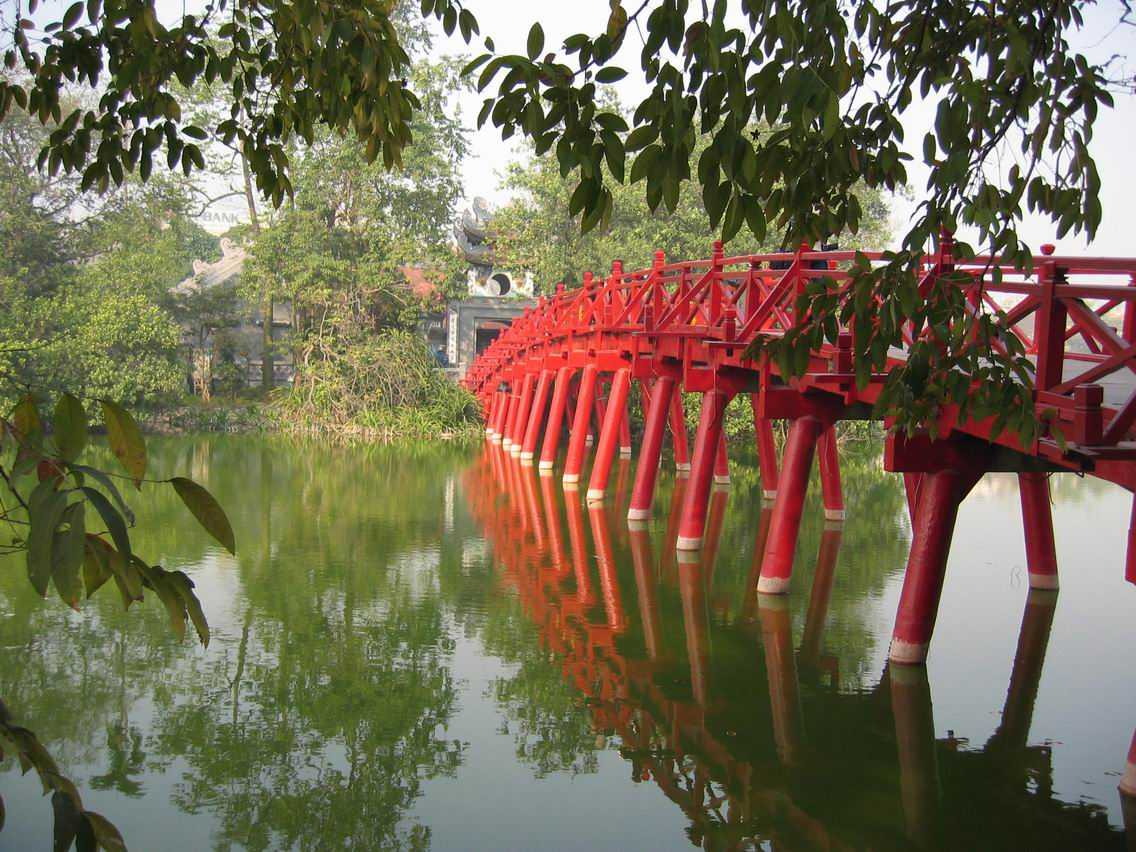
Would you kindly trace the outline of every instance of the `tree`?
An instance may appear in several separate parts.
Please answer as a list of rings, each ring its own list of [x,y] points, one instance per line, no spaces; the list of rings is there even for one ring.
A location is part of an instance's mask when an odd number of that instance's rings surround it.
[[[782,340],[767,344],[791,373],[796,348],[814,348],[837,333],[833,315],[852,328],[858,383],[886,368],[889,347],[901,344],[904,327],[957,328],[964,332],[951,339],[924,337],[910,347],[908,363],[889,374],[882,406],[908,428],[934,419],[941,404],[952,401],[977,418],[995,413],[1027,437],[1036,429],[1028,358],[1012,344],[1001,314],[969,311],[959,288],[948,286],[921,292],[915,275],[920,256],[932,241],[963,226],[973,229],[982,248],[1028,269],[1032,251],[1019,238],[1017,223],[1025,210],[1048,216],[1058,231],[1093,235],[1101,219],[1098,172],[1088,148],[1099,109],[1113,105],[1105,68],[1070,49],[1068,35],[1083,26],[1080,4],[1017,2],[977,7],[963,0],[783,0],[703,3],[702,14],[688,23],[689,0],[645,0],[631,14],[615,0],[604,33],[567,37],[561,54],[545,51],[543,29],[533,24],[525,56],[485,54],[470,64],[482,91],[499,82],[480,113],[507,137],[519,132],[531,138],[539,153],[554,151],[563,174],[578,176],[570,210],[582,213],[583,230],[610,223],[615,211],[612,183],[644,183],[649,208],[676,210],[700,135],[713,139],[699,157],[696,171],[712,223],[728,242],[745,227],[760,241],[771,230],[788,246],[858,229],[864,217],[858,187],[895,189],[907,180],[903,119],[918,100],[938,102],[935,123],[922,140],[922,160],[930,172],[924,196],[895,253],[879,266],[858,259],[848,288],[818,287],[804,301],[810,318]],[[636,106],[632,122],[596,103],[597,87],[627,76],[619,63],[636,28],[643,33],[638,66],[651,91]],[[969,257],[975,249],[958,242],[955,255]],[[1009,345],[1004,354],[989,344],[1000,337]],[[998,156],[1014,163],[1000,174]]]
[[[0,500],[0,519],[12,534],[9,543],[0,548],[3,554],[24,554],[29,583],[40,597],[46,597],[52,587],[72,610],[107,584],[116,587],[126,608],[143,599],[146,588],[160,600],[179,639],[190,622],[203,645],[209,642],[209,627],[190,578],[184,572],[167,570],[143,560],[132,545],[128,528],[135,520],[114,480],[132,481],[139,490],[144,481],[167,482],[203,528],[234,554],[236,546],[231,525],[216,500],[202,486],[184,477],[148,481],[146,444],[131,414],[111,400],[99,400],[109,445],[125,473],[125,477],[79,462],[88,446],[90,429],[86,406],[72,394],[60,395],[49,421],[42,420],[39,402],[30,395],[21,400],[8,417],[0,419],[0,433],[15,451],[0,464],[4,495]],[[119,832],[104,816],[85,809],[80,795],[32,731],[15,723],[6,705],[0,700],[0,741],[17,755],[24,773],[34,768],[46,793],[51,791],[55,823],[55,848],[124,849]]]
[[[697,178],[682,188],[674,211],[650,209],[636,186],[613,183],[613,212],[605,227],[584,232],[581,228],[581,215],[568,212],[576,181],[562,175],[555,157],[547,154],[510,165],[505,184],[516,197],[493,215],[494,247],[501,262],[531,271],[538,282],[548,289],[561,280],[568,286],[579,284],[586,270],[603,276],[613,260],[620,259],[628,270],[650,267],[655,250],[665,250],[672,261],[706,256],[715,237]],[[861,189],[857,196],[866,214],[855,243],[862,248],[883,248],[890,241],[889,210],[882,192]],[[739,254],[782,249],[771,233],[761,240],[743,232],[731,245],[731,252]]]

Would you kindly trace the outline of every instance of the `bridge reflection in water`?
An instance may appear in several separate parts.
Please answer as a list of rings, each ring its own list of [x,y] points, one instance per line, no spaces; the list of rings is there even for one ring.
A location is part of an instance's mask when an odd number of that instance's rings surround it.
[[[1053,793],[1051,745],[1029,745],[1030,727],[1056,602],[1056,592],[1029,590],[1000,725],[982,748],[948,734],[937,739],[926,667],[888,664],[876,684],[863,689],[843,681],[839,660],[825,651],[825,635],[843,529],[830,522],[822,532],[798,645],[794,645],[791,597],[756,593],[770,509],[761,511],[744,595],[715,595],[714,572],[729,492],[714,491],[709,508],[706,546],[699,552],[676,551],[674,544],[686,480],[676,479],[663,524],[625,523],[630,463],[621,459],[615,502],[584,507],[574,491],[566,492],[492,443],[465,473],[464,490],[471,514],[483,529],[503,580],[518,597],[540,638],[588,707],[597,733],[617,736],[633,782],[654,784],[686,814],[690,842],[706,849],[765,848],[1124,849],[1125,833],[1113,829],[1099,804],[1060,801]],[[1136,805],[1122,791],[1136,788],[1136,769],[1121,783],[1124,818],[1136,836]]]

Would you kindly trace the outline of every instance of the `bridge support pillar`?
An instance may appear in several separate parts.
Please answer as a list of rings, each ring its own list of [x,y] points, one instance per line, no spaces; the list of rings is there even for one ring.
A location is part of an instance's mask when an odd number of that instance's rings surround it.
[[[686,428],[681,388],[672,395],[669,417],[670,428],[672,436],[676,471],[680,473],[690,472],[690,461],[687,432]]]
[[[810,414],[796,418],[791,427],[785,449],[769,534],[767,538],[758,591],[765,594],[783,594],[788,591],[809,478],[817,443],[825,427],[820,419]]]
[[[522,465],[531,465],[534,457],[536,446],[544,420],[544,416],[548,406],[548,398],[552,382],[553,374],[552,370],[543,370],[540,375],[524,435],[520,456]]]
[[[668,415],[672,408],[672,399],[675,388],[675,379],[670,376],[661,376],[654,382],[645,416],[645,426],[630,504],[627,517],[629,521],[640,521],[650,519],[662,445]]]
[[[925,669],[899,666],[889,668],[890,693],[899,761],[901,799],[908,837],[920,847],[931,847],[933,838],[938,837],[940,786],[935,755],[935,732],[929,684]]]
[[[1054,590],[1058,588],[1058,570],[1055,547],[1048,477],[1042,472],[1023,472],[1018,475],[1021,500],[1030,588]]]
[[[512,456],[521,456],[521,446],[523,442],[533,398],[534,387],[536,380],[536,376],[530,373],[525,376],[517,411],[511,445],[509,449]]]
[[[586,497],[589,502],[598,502],[604,499],[621,426],[626,416],[626,407],[630,386],[630,369],[624,368],[617,371],[613,378],[609,398],[607,403]]]
[[[621,408],[619,439],[619,453],[621,457],[630,458],[632,453],[629,406],[628,402],[624,402]]]
[[[720,434],[716,455],[713,481],[715,486],[728,486],[730,482],[729,468],[726,436],[723,422],[723,428]]]
[[[572,378],[572,369],[568,367],[561,367],[557,372],[553,391],[551,407],[546,426],[539,465],[539,471],[550,471],[554,466],[564,422],[567,407],[569,386]]]
[[[572,425],[570,432],[563,482],[567,485],[573,485],[578,482],[583,464],[585,452],[585,441],[588,436],[589,424],[593,406],[597,376],[597,368],[590,364],[583,368]]]
[[[1126,826],[1136,827],[1136,733],[1134,733],[1128,752],[1126,765],[1119,785],[1119,789],[1123,797],[1127,797],[1129,801],[1125,803],[1124,813]]]
[[[842,493],[838,448],[834,425],[829,425],[822,433],[818,446],[820,475],[825,516],[827,521],[842,521],[846,517]]]
[[[508,404],[506,410],[505,425],[502,443],[503,449],[507,451],[511,447],[512,441],[512,437],[515,426],[517,410],[519,402],[519,396],[515,387],[511,386],[508,395]]]
[[[724,390],[714,389],[704,393],[700,421],[695,441],[690,484],[686,491],[676,548],[680,550],[696,550],[701,547],[705,528],[709,496],[716,460],[716,456],[722,432],[725,409],[729,401],[729,396]]]
[[[778,488],[778,464],[771,420],[759,415],[759,394],[751,394],[750,397],[758,456],[763,500],[771,500],[776,497]]]
[[[494,392],[492,396],[491,395],[485,408],[484,420],[486,424],[485,433],[487,439],[491,439],[494,434],[494,426],[496,411],[499,402],[498,393]]]
[[[835,578],[835,567],[842,536],[842,525],[827,526],[822,533],[815,569],[813,583],[805,619],[800,651],[800,661],[803,668],[815,669],[819,667],[825,626]]]
[[[501,443],[507,417],[509,401],[509,397],[507,393],[500,390],[496,392],[496,403],[494,411],[493,424],[493,433],[490,439],[492,443],[497,444]]]
[[[937,614],[954,527],[960,503],[982,476],[982,469],[945,468],[923,474],[914,516],[912,542],[901,594],[889,655],[890,662],[900,664],[920,664],[925,662]]]

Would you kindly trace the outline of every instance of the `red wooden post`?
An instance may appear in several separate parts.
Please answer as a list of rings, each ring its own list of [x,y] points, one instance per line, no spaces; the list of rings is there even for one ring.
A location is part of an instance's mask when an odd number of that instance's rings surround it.
[[[919,473],[904,472],[903,476],[906,498],[909,514],[909,521],[914,525],[915,513],[915,509],[918,502],[919,490],[923,475]]]
[[[568,393],[573,371],[568,367],[561,367],[557,372],[553,393],[550,412],[546,427],[539,466],[540,471],[551,471],[554,466],[567,409]]]
[[[570,432],[566,463],[562,481],[567,485],[572,485],[578,482],[585,455],[585,441],[588,434],[590,416],[593,405],[597,375],[597,367],[593,364],[588,364],[583,370],[578,393],[575,414]]]
[[[1134,733],[1129,749],[1126,762],[1126,766],[1119,785],[1119,789],[1123,795],[1131,797],[1136,797],[1136,733]],[[1126,825],[1128,825],[1127,817],[1128,813],[1126,808]]]
[[[701,547],[705,526],[708,500],[723,423],[723,416],[729,398],[724,390],[714,389],[704,393],[700,421],[696,436],[690,484],[686,492],[679,532],[676,544],[677,550],[696,550]]]
[[[1056,557],[1048,478],[1042,472],[1024,472],[1018,474],[1025,539],[1025,544],[1030,587],[1034,589],[1058,589],[1058,569]]]
[[[544,416],[547,409],[553,374],[552,370],[542,370],[537,386],[533,403],[524,436],[520,457],[522,464],[531,464],[534,457],[536,446],[544,420]]]
[[[491,439],[494,433],[493,424],[494,422],[496,409],[499,403],[498,394],[496,393],[489,397],[488,401],[484,408],[485,434],[487,439]]]
[[[716,455],[713,481],[716,486],[728,486],[730,482],[726,435],[723,427],[720,435]]]
[[[913,536],[889,653],[890,662],[897,664],[925,662],[937,614],[958,506],[982,475],[980,470],[945,469],[923,474],[913,525]]]
[[[535,375],[530,373],[525,375],[512,431],[511,430],[509,451],[511,456],[519,456],[528,420],[528,415],[532,402],[534,386],[536,379]]]
[[[499,444],[502,442],[503,436],[506,426],[508,414],[510,395],[506,392],[498,390],[497,395],[498,400],[495,414],[494,429],[494,433],[491,438],[492,443]]]
[[[512,443],[512,435],[515,428],[517,409],[519,406],[519,395],[516,389],[514,380],[510,387],[508,404],[502,445],[504,450],[508,451]]]
[[[667,415],[671,407],[671,400],[675,387],[675,379],[670,376],[661,376],[655,381],[651,394],[650,404],[647,410],[644,431],[631,501],[627,517],[629,521],[640,521],[650,519]]]
[[[630,370],[624,367],[615,373],[591,473],[588,491],[586,497],[589,502],[603,500],[605,495],[621,422],[626,412],[626,403],[630,386]]]
[[[632,448],[630,428],[629,404],[625,402],[621,407],[620,427],[619,436],[619,453],[621,457],[630,458],[632,454]]]
[[[1062,376],[1067,318],[1067,309],[1059,297],[1058,286],[1064,283],[1064,276],[1051,260],[1040,263],[1038,278],[1041,289],[1040,304],[1036,317],[1035,340],[1038,350],[1035,386],[1038,391],[1044,391],[1062,382]]]
[[[686,428],[681,388],[678,388],[672,396],[669,418],[669,424],[672,437],[676,471],[682,473],[690,471],[690,460],[688,444],[688,436]]]
[[[1134,496],[1130,518],[1130,523],[1128,533],[1128,544],[1126,556],[1126,564],[1125,577],[1128,582],[1136,583],[1136,496]]]
[[[817,442],[825,426],[816,416],[804,415],[794,420],[786,444],[769,534],[767,538],[758,590],[766,594],[782,594],[788,591],[810,473]]]
[[[819,459],[819,468],[825,517],[828,521],[844,521],[845,513],[842,492],[838,448],[834,426],[830,425],[822,433],[818,447]]]
[[[763,499],[770,500],[776,497],[778,489],[778,463],[771,421],[767,418],[761,417],[759,413],[759,394],[753,393],[750,397],[758,456]]]

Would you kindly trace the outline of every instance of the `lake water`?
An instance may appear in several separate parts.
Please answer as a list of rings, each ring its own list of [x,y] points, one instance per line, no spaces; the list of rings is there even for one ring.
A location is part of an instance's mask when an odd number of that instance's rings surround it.
[[[125,612],[111,585],[75,613],[34,596],[19,561],[0,573],[0,691],[17,721],[35,730],[82,792],[86,806],[114,820],[132,850],[279,849],[850,849],[1125,849],[1124,809],[1117,787],[1136,719],[1133,649],[1136,589],[1122,579],[1130,500],[1120,489],[1070,476],[1053,479],[1061,593],[1028,593],[1016,479],[993,474],[978,485],[960,514],[928,667],[889,670],[885,659],[910,536],[901,481],[880,469],[877,444],[850,444],[842,450],[847,521],[827,530],[813,483],[788,597],[757,598],[755,554],[767,514],[754,464],[734,463],[732,487],[713,496],[706,549],[691,565],[675,559],[673,511],[685,482],[662,475],[653,523],[633,532],[624,520],[633,467],[616,469],[606,507],[588,510],[580,496],[487,447],[426,449],[344,447],[252,437],[154,439],[150,465],[157,475],[189,474],[225,504],[237,533],[238,557],[223,552],[195,527],[171,492],[149,489],[140,496],[135,551],[193,576],[214,634],[209,648],[174,637],[156,599]],[[9,757],[0,767],[7,818],[0,849],[50,849],[51,803]]]

